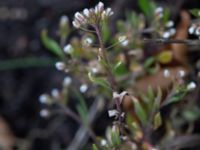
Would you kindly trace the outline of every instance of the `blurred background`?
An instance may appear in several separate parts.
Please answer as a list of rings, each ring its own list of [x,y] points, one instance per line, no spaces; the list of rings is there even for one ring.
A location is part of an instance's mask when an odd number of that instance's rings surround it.
[[[65,74],[56,70],[54,66],[56,59],[52,54],[47,51],[41,43],[40,37],[40,33],[43,28],[48,28],[50,36],[56,39],[58,36],[57,30],[59,25],[60,16],[67,15],[72,22],[74,13],[83,9],[93,7],[99,0],[16,0],[0,0],[0,145],[8,145],[6,150],[17,149],[17,145],[14,141],[18,138],[19,144],[27,144],[22,140],[28,138],[33,133],[37,134],[37,130],[40,129],[46,128],[53,119],[43,119],[39,113],[44,106],[38,102],[38,97],[43,93],[50,93],[53,88],[61,88],[62,82]],[[45,137],[36,137],[33,141],[31,148],[33,150],[55,150],[58,143],[62,145],[63,148],[69,144],[74,135],[78,125],[70,119],[66,118],[57,127],[54,131]],[[115,13],[112,18],[111,27],[112,32],[116,32],[112,25],[114,25],[116,20],[120,18],[124,18],[125,11],[130,10],[134,10],[138,11],[138,7],[137,0],[105,0],[104,2],[106,6],[112,7]],[[170,0],[159,0],[158,2],[161,6],[166,5],[170,8],[171,14],[171,18],[176,21],[178,19],[180,9],[184,8],[188,9],[200,6],[199,0],[178,0],[174,1]],[[197,60],[199,56],[199,52],[191,55],[191,60]],[[14,148],[9,148],[12,147],[14,142]]]

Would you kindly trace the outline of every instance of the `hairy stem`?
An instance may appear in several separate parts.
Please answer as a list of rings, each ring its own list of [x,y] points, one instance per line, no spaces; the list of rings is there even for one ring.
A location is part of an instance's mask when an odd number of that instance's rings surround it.
[[[100,46],[100,50],[99,54],[101,58],[105,61],[106,65],[104,65],[105,69],[107,73],[107,77],[109,82],[110,82],[112,89],[112,90],[116,90],[116,82],[114,76],[115,75],[113,75],[111,70],[112,70],[107,54],[105,50],[104,44],[102,38],[99,26],[95,25],[94,28],[96,32],[97,36]]]

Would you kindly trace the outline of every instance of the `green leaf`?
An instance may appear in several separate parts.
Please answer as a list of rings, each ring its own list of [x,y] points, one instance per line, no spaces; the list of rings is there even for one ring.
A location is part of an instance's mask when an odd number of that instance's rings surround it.
[[[102,33],[103,41],[105,42],[109,41],[110,34],[110,30],[108,24],[108,23],[105,19],[102,24]]]
[[[134,104],[134,106],[135,112],[138,118],[144,126],[146,125],[147,121],[147,115],[145,111],[139,102],[135,97],[131,97]]]
[[[73,89],[73,92],[75,96],[78,100],[79,102],[76,107],[77,110],[84,124],[87,125],[88,118],[87,113],[88,115],[88,109],[84,98],[81,94],[81,92],[80,94],[77,90]]]
[[[148,97],[152,100],[154,100],[155,97],[154,92],[151,86],[148,86],[148,92],[147,90]]]
[[[157,95],[155,99],[153,109],[157,111],[160,107],[160,105],[162,98],[162,92],[161,88],[158,88],[157,93]]]
[[[99,150],[95,144],[92,145],[92,150]]]
[[[127,20],[130,21],[131,24],[133,28],[138,28],[138,25],[139,21],[138,14],[137,16],[135,12],[127,12],[126,15]]]
[[[43,67],[54,66],[56,61],[58,61],[57,59],[49,58],[42,58],[32,57],[28,57],[26,58],[20,58],[4,60],[0,61],[0,71],[5,70],[19,69],[23,69],[33,67]]]
[[[163,16],[162,20],[163,18],[163,23],[166,24],[169,20],[170,15],[170,11],[169,8],[165,8],[163,14]]]
[[[182,115],[185,119],[186,120],[189,122],[192,122],[198,119],[200,115],[200,111],[199,108],[194,106],[195,107],[191,107],[187,109],[182,112]]]
[[[123,21],[122,20],[118,20],[116,24],[117,24],[117,31],[121,32],[125,32],[125,27],[123,26],[125,26]]]
[[[125,74],[129,72],[128,71],[125,65],[125,64],[120,61],[114,66],[113,73],[115,75],[120,76]]]
[[[64,54],[61,48],[56,41],[48,37],[47,30],[42,30],[41,34],[41,38],[42,42],[46,48],[59,57],[62,58],[64,57]]]
[[[155,8],[155,3],[154,3],[149,0],[139,0],[139,6],[141,10],[142,10],[145,15],[145,17],[146,15],[151,22],[151,18],[152,19]]]
[[[78,104],[76,107],[77,110],[79,115],[80,115],[81,119],[85,126],[87,126],[88,120],[87,113],[84,108],[81,104]]]
[[[144,68],[147,69],[152,66],[155,62],[155,58],[154,57],[151,57],[147,58],[147,59],[144,63]]]
[[[173,103],[179,102],[179,101],[183,99],[183,98],[187,93],[188,92],[186,88],[182,86],[178,87],[175,87],[174,90],[173,88],[174,92],[168,100],[163,103],[163,106]]]
[[[154,126],[154,130],[155,130],[162,125],[162,120],[160,112],[159,112],[155,114],[154,119],[154,124],[153,122]]]
[[[120,136],[119,131],[113,132],[115,131],[111,131],[111,136],[112,146],[117,147],[121,144]]]
[[[192,9],[190,11],[191,14],[198,18],[200,18],[200,9],[196,8]]]
[[[102,86],[110,90],[111,90],[110,84],[104,79],[100,77],[95,77],[90,71],[88,74],[89,79],[94,83]]]
[[[141,10],[142,10],[144,14],[148,16],[150,12],[150,4],[149,0],[139,0],[139,6]]]

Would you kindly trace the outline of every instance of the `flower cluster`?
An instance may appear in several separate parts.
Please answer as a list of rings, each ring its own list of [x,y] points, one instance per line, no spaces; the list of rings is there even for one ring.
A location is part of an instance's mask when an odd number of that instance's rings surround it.
[[[98,24],[103,20],[111,16],[112,14],[113,16],[113,12],[111,8],[104,9],[104,4],[101,2],[99,2],[95,7],[95,8],[88,9],[84,9],[83,12],[76,12],[74,16],[74,21],[72,23],[75,28],[79,28],[84,26],[87,25],[94,25]]]
[[[200,39],[200,24],[199,23],[197,24],[192,24],[188,30],[189,34],[193,34],[199,37]]]

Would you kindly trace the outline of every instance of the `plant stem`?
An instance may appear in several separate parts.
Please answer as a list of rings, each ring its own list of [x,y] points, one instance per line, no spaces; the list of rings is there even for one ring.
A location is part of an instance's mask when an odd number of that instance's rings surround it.
[[[147,43],[151,43],[166,44],[179,44],[194,45],[200,45],[200,40],[189,40],[175,39],[165,39],[159,38],[161,39],[144,39],[144,42]]]
[[[97,36],[100,46],[100,50],[99,54],[102,59],[104,60],[106,64],[104,66],[107,73],[107,77],[109,82],[110,82],[112,90],[116,90],[116,82],[114,76],[115,75],[113,75],[111,70],[112,70],[107,54],[105,50],[104,44],[102,38],[99,26],[95,25],[94,24],[94,28],[96,32]]]

